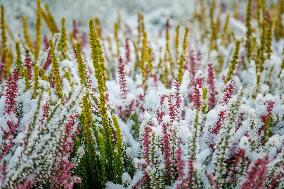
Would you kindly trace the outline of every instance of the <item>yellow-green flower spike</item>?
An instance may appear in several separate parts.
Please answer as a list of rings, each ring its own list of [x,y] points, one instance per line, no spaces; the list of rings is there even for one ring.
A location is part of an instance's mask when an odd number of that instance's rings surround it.
[[[186,27],[183,41],[183,51],[180,58],[178,63],[179,65],[177,80],[179,81],[180,84],[182,81],[182,80],[184,73],[184,64],[186,53],[187,53],[188,43],[189,29],[187,28]]]
[[[100,38],[101,40],[102,34],[102,28],[100,19],[97,17],[95,17],[95,23],[96,31],[98,38]]]
[[[67,58],[67,41],[66,26],[66,22],[65,18],[62,18],[61,23],[61,35],[58,45],[58,49],[60,53],[60,60],[63,60]]]
[[[221,36],[222,40],[224,45],[227,46],[228,42],[228,34],[229,36],[228,30],[230,18],[230,16],[231,15],[227,14],[224,26],[223,27],[222,33]]]
[[[207,93],[208,91],[206,87],[205,86],[202,90],[202,113],[205,114],[207,113]]]
[[[20,47],[20,43],[18,40],[16,43],[16,69],[20,72],[21,72],[22,66],[21,51]]]
[[[250,61],[252,49],[251,38],[252,33],[251,22],[251,0],[248,0],[247,6],[246,23],[247,30],[246,33],[246,42],[245,46],[246,48],[248,61],[249,59]]]
[[[151,59],[153,59],[152,55],[153,51],[151,47],[148,48],[147,56],[148,54],[147,58],[148,56],[147,60],[148,58],[147,71],[150,73],[148,74],[152,74],[153,66],[153,60]]]
[[[93,61],[93,65],[95,69],[95,76],[97,80],[98,84],[99,91],[101,95],[101,98],[105,99],[104,94],[106,88],[105,83],[106,77],[104,71],[105,71],[104,66],[104,59],[103,54],[100,43],[97,37],[94,26],[94,21],[91,19],[89,23],[89,33],[91,52],[91,56]]]
[[[267,35],[266,40],[267,38],[266,45],[266,49],[267,59],[270,59],[272,52],[272,44],[273,26],[272,21],[270,24],[269,22],[268,32],[267,30]]]
[[[258,49],[256,65],[257,66],[257,70],[261,73],[263,70],[265,59],[266,58],[265,53],[267,46],[267,22],[264,18],[263,20],[262,26],[261,43],[259,49]]]
[[[166,26],[166,49],[165,60],[168,60],[170,63],[171,69],[173,66],[172,57],[170,49],[170,39],[169,26]],[[168,25],[169,24],[169,20],[167,20],[167,24],[165,25]],[[172,68],[171,71],[173,70]]]
[[[30,89],[30,83],[28,74],[28,70],[26,66],[23,68],[23,75],[25,82],[25,86],[26,90]]]
[[[179,40],[180,30],[180,26],[178,25],[176,26],[175,37],[175,47],[176,61],[177,62],[179,58]]]
[[[229,69],[225,79],[225,83],[226,83],[231,80],[232,76],[234,73],[236,65],[238,61],[238,57],[240,46],[240,41],[238,40],[237,39],[235,48],[234,53],[232,59],[230,63]]]
[[[143,79],[143,83],[146,82],[147,76],[146,64],[147,56],[147,35],[145,31],[144,33],[142,45],[141,57],[141,61],[140,66]]]
[[[178,75],[177,79],[179,83],[182,83],[182,81],[184,73],[184,55],[181,55],[181,58],[179,60],[179,64]]]
[[[60,75],[59,67],[57,58],[55,54],[55,49],[53,43],[53,41],[51,40],[49,40],[50,52],[51,61],[52,67],[52,74],[54,78],[55,84],[56,95],[60,98],[62,98],[63,94],[62,91],[62,87]]]
[[[45,4],[45,8],[46,12],[45,13],[43,9],[41,9],[43,18],[45,21],[48,27],[52,33],[58,33],[59,31],[59,30],[57,26],[53,16],[52,15],[49,10],[48,4]]]
[[[7,30],[5,18],[5,10],[3,5],[1,5],[1,48],[3,49],[7,48]]]
[[[87,85],[86,74],[86,66],[83,61],[83,58],[81,52],[81,47],[80,43],[77,43],[75,46],[75,50],[78,65],[78,69],[80,78],[81,85],[82,84],[86,86]]]
[[[41,43],[41,33],[42,23],[41,19],[42,15],[41,11],[40,0],[37,0],[37,13],[36,28],[36,35],[35,50],[35,60],[37,60],[39,54]]]
[[[1,55],[1,59],[5,62],[3,63],[7,63],[8,48],[7,45],[7,30],[5,18],[5,10],[3,5],[1,5],[1,24],[0,22],[1,26],[1,49],[0,51]],[[7,73],[4,73],[4,75],[8,75],[6,70],[3,71]]]
[[[118,58],[120,55],[120,45],[119,36],[119,32],[120,26],[118,21],[114,23],[114,36],[116,44],[117,54]]]
[[[185,32],[183,40],[183,48],[182,46],[183,50],[183,56],[185,56],[187,52],[188,44],[189,33],[189,29],[187,26],[185,29]]]
[[[39,67],[36,65],[34,65],[34,78],[33,82],[34,80],[33,87],[34,92],[33,97],[35,98],[37,96],[39,87]]]
[[[22,17],[23,30],[25,42],[27,44],[27,48],[32,52],[34,50],[33,48],[33,44],[29,34],[28,26],[26,17]]]

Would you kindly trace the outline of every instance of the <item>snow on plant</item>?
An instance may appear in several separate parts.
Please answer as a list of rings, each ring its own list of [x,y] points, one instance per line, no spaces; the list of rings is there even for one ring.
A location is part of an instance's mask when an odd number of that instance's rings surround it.
[[[13,25],[5,20],[5,7],[1,5],[0,92],[0,188],[26,189],[31,188],[172,188],[180,189],[198,188],[239,188],[243,189],[266,188],[284,188],[284,94],[283,23],[283,1],[249,1],[240,4],[247,7],[246,12],[238,9],[237,4],[216,1],[191,3],[195,10],[185,23],[175,19],[164,19],[160,14],[159,23],[153,24],[150,13],[146,14],[139,13],[137,23],[123,19],[119,16],[113,26],[113,32],[103,28],[102,20],[97,17],[89,19],[88,31],[78,20],[61,19],[61,25],[57,24],[59,18],[53,16],[48,4],[44,6],[37,0],[34,27],[23,14],[21,19],[22,25],[16,36],[10,29]],[[72,22],[72,30],[65,26]],[[45,32],[44,26],[50,30]],[[29,35],[34,30],[34,35]]]

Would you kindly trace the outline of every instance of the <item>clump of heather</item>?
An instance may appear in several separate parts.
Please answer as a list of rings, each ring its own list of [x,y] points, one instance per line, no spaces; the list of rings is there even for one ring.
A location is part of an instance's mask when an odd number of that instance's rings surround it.
[[[126,188],[130,189],[151,188],[195,189],[206,188],[234,188],[247,189],[266,188],[273,189],[284,187],[284,94],[283,22],[280,21],[283,16],[283,0],[271,1],[250,1],[234,3],[215,1],[186,2],[193,8],[184,22],[177,17],[165,18],[161,12],[119,15],[111,27],[105,27],[104,18],[94,17],[83,22],[78,18],[60,18],[54,14],[50,3],[44,4],[38,0],[30,3],[35,7],[34,20],[27,19],[26,15],[21,15],[19,30],[14,32],[14,23],[8,19],[6,13],[12,7],[1,5],[0,21],[0,188],[7,189],[51,188]],[[238,5],[248,8],[239,9]]]

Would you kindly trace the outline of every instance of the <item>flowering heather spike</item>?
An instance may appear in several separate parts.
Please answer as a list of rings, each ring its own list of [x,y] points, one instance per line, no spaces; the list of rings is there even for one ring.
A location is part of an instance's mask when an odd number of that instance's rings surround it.
[[[147,79],[147,71],[146,67],[147,53],[147,33],[145,32],[144,31],[142,45],[141,56],[141,60],[140,65],[141,71],[143,78],[143,82],[145,85],[145,83]]]
[[[94,21],[91,19],[89,23],[89,35],[90,40],[91,54],[93,61],[93,65],[95,69],[95,76],[98,82],[99,87],[99,91],[101,95],[101,98],[105,99],[104,94],[104,93],[106,89],[105,82],[106,78],[105,74],[104,61],[103,54],[99,40],[97,37],[97,34],[95,33],[94,26]]]
[[[267,38],[266,36],[267,40],[266,45],[266,49],[267,59],[270,59],[272,52],[272,48],[273,50],[272,46],[272,42],[273,28],[273,24],[271,20],[268,24],[269,24],[267,34]]]
[[[179,65],[178,74],[177,78],[180,83],[181,83],[183,78],[184,72],[184,63],[185,59],[184,61],[184,55],[181,55],[180,59],[179,60]]]
[[[24,15],[22,18],[23,29],[24,37],[24,38],[27,46],[30,51],[33,51],[34,49],[32,41],[30,37],[28,29],[27,19]]]
[[[74,53],[77,60],[78,66],[78,70],[80,78],[81,85],[82,84],[84,85],[87,86],[86,69],[86,65],[84,64],[82,55],[81,51],[81,47],[80,43],[77,43],[75,46]]]
[[[15,136],[18,125],[18,119],[14,117],[16,114],[16,98],[18,94],[18,83],[17,85],[18,78],[18,74],[17,70],[14,70],[10,76],[5,90],[5,101],[4,110],[3,114],[7,116],[6,126],[2,127],[1,126],[2,134],[2,141],[0,155],[0,160],[6,155],[8,154],[14,143],[13,141]],[[0,162],[0,167],[5,166],[5,165],[1,164],[4,162]],[[0,177],[2,174],[1,172]]]
[[[118,73],[120,90],[121,96],[124,99],[126,99],[128,91],[127,86],[127,84],[125,76],[125,64],[121,57],[119,57]]]
[[[114,177],[115,182],[120,183],[121,183],[121,179],[123,172],[123,161],[122,157],[123,149],[123,141],[121,133],[121,130],[117,120],[117,117],[114,115],[112,115],[112,118],[115,130],[116,136],[116,148],[117,154],[115,154],[115,158],[114,163],[115,161],[114,170]]]
[[[179,43],[180,29],[180,25],[178,25],[176,26],[175,37],[175,48],[176,62],[178,62],[179,56]]]
[[[22,68],[22,63],[23,65],[21,55],[20,43],[18,40],[16,43],[16,69],[18,70],[19,74]]]
[[[207,68],[208,75],[207,79],[208,95],[208,104],[210,111],[216,104],[216,98],[217,92],[216,85],[215,72],[213,67],[212,64],[208,64],[208,70]]]
[[[247,189],[256,188],[260,188],[258,189],[264,188],[264,185],[267,178],[267,169],[265,159],[257,159],[249,169],[244,180],[243,181],[241,187],[241,189]]]
[[[17,85],[18,77],[18,71],[16,70],[14,70],[10,76],[6,87],[5,96],[6,97],[5,104],[5,114],[9,114],[17,112],[16,111],[16,100],[18,89],[18,83]]]
[[[50,55],[52,67],[53,77],[54,77],[56,93],[59,98],[61,98],[63,95],[62,91],[62,87],[60,75],[59,67],[56,55],[55,56],[55,51],[54,47],[53,42],[52,40],[49,40],[50,51]]]
[[[27,70],[28,78],[29,82],[31,82],[32,78],[32,68],[33,70],[32,64],[32,60],[31,59],[28,51],[26,51],[25,60],[24,59],[26,70]]]
[[[54,166],[53,175],[51,184],[51,188],[62,188],[60,187],[71,189],[77,181],[73,176],[72,177],[71,171],[75,166],[75,164],[69,161],[73,148],[74,144],[75,134],[79,134],[76,132],[74,132],[75,120],[75,115],[70,115],[69,120],[64,126],[65,126],[63,139],[60,145],[61,150],[59,155],[58,160],[53,166]]]
[[[58,33],[59,31],[59,30],[54,19],[54,18],[50,12],[47,2],[45,5],[45,12],[41,7],[41,9],[43,16],[44,19],[48,27],[52,33]]]
[[[42,21],[42,14],[41,9],[40,0],[37,0],[37,12],[36,29],[36,36],[35,49],[34,54],[35,52],[35,60],[37,60],[37,58],[38,58],[41,45],[41,35],[42,23],[41,19]]]
[[[33,83],[34,97],[36,97],[38,93],[39,87],[39,69],[37,65],[35,65],[34,68],[34,79]]]
[[[274,108],[275,104],[276,103],[272,101],[268,101],[267,104],[267,112],[266,114],[261,116],[261,120],[263,123],[262,127],[258,131],[261,136],[263,136],[263,142],[265,143],[267,141],[271,134],[272,120],[273,122],[272,117],[272,112]]]
[[[30,81],[29,77],[28,68],[26,67],[23,68],[23,74],[22,72],[25,82],[25,87],[26,89],[30,89]]]
[[[147,161],[145,162],[149,163],[149,155],[151,140],[151,135],[152,131],[151,126],[150,124],[146,124],[144,129],[143,136],[143,158]]]
[[[227,104],[231,98],[235,90],[236,84],[235,80],[233,78],[231,81],[227,82],[225,86],[224,93],[223,97],[222,102]]]
[[[130,39],[126,38],[125,43],[125,57],[126,63],[127,65],[130,61],[130,52],[131,54],[130,49],[129,40]]]
[[[5,49],[6,47],[7,49],[7,31],[5,17],[5,10],[3,5],[1,5],[1,48]]]
[[[192,97],[194,106],[196,110],[197,109],[199,111],[201,107],[201,102],[202,86],[202,78],[198,76],[195,80],[194,85]]]
[[[180,83],[182,82],[182,80],[184,73],[184,67],[185,63],[184,63],[187,51],[188,45],[188,38],[189,34],[189,30],[186,26],[185,30],[185,34],[184,35],[182,47],[183,49],[181,56],[178,63],[179,63],[178,76],[178,78],[177,78]]]
[[[218,119],[213,128],[212,131],[214,134],[218,134],[222,126],[223,126],[225,117],[226,111],[220,111],[218,115]]]
[[[67,55],[67,41],[66,26],[65,27],[66,23],[65,25],[66,21],[65,18],[62,18],[61,23],[62,27],[61,25],[61,34],[60,39],[58,45],[58,49],[60,52],[60,60],[62,60],[66,59]]]
[[[99,17],[95,17],[94,21],[95,21],[96,32],[98,36],[98,38],[100,38],[101,40],[102,34],[102,27],[101,22]]]
[[[48,119],[49,113],[49,107],[50,107],[48,102],[46,102],[42,107],[42,115],[40,120],[41,124],[42,126],[47,119]]]
[[[3,5],[1,5],[1,18],[0,22],[1,26],[1,42],[0,46],[1,48],[0,53],[1,57],[0,62],[0,80],[3,76],[5,79],[7,75],[6,71],[8,71],[4,68],[6,68],[8,51],[7,40],[7,31],[5,17],[5,10]]]
[[[227,14],[223,29],[222,28],[222,32],[221,36],[223,44],[226,46],[228,45],[228,32],[229,34],[228,30],[230,18],[230,16],[231,15]]]
[[[189,55],[189,68],[190,76],[191,84],[193,85],[194,83],[196,74],[198,69],[197,54],[192,50]]]
[[[165,166],[165,182],[167,185],[170,184],[173,178],[172,171],[171,151],[170,146],[170,137],[168,129],[169,125],[168,123],[162,123],[162,129],[163,134],[162,138],[163,154]]]
[[[121,22],[117,21],[114,23],[114,36],[116,44],[117,56],[120,56],[120,44],[119,37],[120,23]]]
[[[176,160],[177,164],[176,164],[178,175],[178,182],[176,188],[177,189],[188,189],[188,183],[186,177],[185,179],[185,174],[184,170],[185,166],[185,161],[183,159],[183,153],[181,147],[178,147],[177,151],[176,152]]]
[[[236,42],[236,46],[234,52],[231,62],[229,66],[229,70],[228,71],[224,82],[226,83],[231,80],[232,77],[235,71],[236,64],[238,63],[238,57],[240,46],[240,42],[238,39]]]
[[[252,1],[250,0],[247,1],[247,6],[246,21],[246,25],[247,29],[246,34],[246,42],[245,46],[247,51],[247,56],[248,60],[250,60],[252,51],[251,37],[252,33],[251,22],[251,7]]]

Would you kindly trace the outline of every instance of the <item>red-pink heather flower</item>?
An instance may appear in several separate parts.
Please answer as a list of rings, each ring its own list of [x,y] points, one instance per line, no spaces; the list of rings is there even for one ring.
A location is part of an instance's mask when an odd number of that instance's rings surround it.
[[[28,51],[26,51],[25,60],[24,59],[25,65],[27,68],[28,73],[28,77],[31,82],[32,79],[32,68],[33,70],[32,65],[32,60],[31,59]]]
[[[130,49],[129,40],[130,39],[126,38],[125,43],[125,58],[126,62],[124,63],[128,64],[130,61]]]
[[[15,113],[16,111],[16,99],[18,91],[18,86],[17,82],[19,77],[18,72],[17,70],[14,70],[10,76],[8,80],[5,92],[5,109],[4,114],[8,114]]]
[[[225,119],[225,115],[226,111],[222,110],[224,111],[220,111],[218,115],[218,119],[213,128],[212,129],[212,133],[217,134],[218,134],[220,130],[223,125],[224,119]]]
[[[44,70],[47,70],[51,63],[51,59],[50,50],[48,51],[48,55],[44,64],[43,67]]]
[[[189,65],[188,69],[190,74],[190,78],[191,84],[192,85],[194,84],[196,75],[198,68],[198,58],[196,54],[192,49],[189,54]]]
[[[245,157],[245,150],[241,149],[240,149],[227,161],[227,165],[230,165],[230,167],[228,171],[228,175],[226,181],[228,183],[232,184],[237,182],[238,175],[241,169],[241,166],[245,166],[242,164],[246,163],[243,161]]]
[[[127,95],[128,92],[126,79],[125,74],[125,64],[121,57],[119,57],[118,73],[119,81],[121,96],[124,99],[126,99]]]
[[[8,80],[7,85],[5,91],[5,100],[4,111],[4,115],[10,115],[13,117],[6,121],[6,126],[1,127],[2,131],[2,144],[1,148],[0,159],[1,159],[9,152],[13,145],[13,140],[17,130],[18,126],[18,121],[16,117],[15,118],[16,112],[16,99],[18,91],[18,87],[17,83],[18,79],[18,71],[14,70],[10,76]]]
[[[267,178],[267,173],[268,173],[266,165],[266,160],[264,159],[257,159],[247,172],[246,176],[241,186],[241,189],[253,189],[251,188],[259,189],[263,189]]]
[[[163,134],[162,139],[162,147],[163,145],[162,151],[164,159],[165,165],[165,181],[166,183],[170,183],[172,178],[172,165],[171,156],[170,139],[170,135],[167,130],[167,123],[163,123],[162,126],[162,130]]]
[[[73,25],[72,35],[74,40],[78,40],[79,30],[78,28],[79,24],[78,23],[74,18],[72,23]]]
[[[173,101],[173,96],[175,95],[170,94],[169,98],[168,99],[168,104],[169,114],[171,122],[173,122],[175,120],[176,116],[176,109],[175,105]]]
[[[262,122],[264,123],[261,128],[260,128],[258,132],[260,133],[258,134],[263,134],[261,133],[265,132],[267,122],[269,119],[272,113],[275,103],[273,101],[269,101],[265,103],[267,103],[267,113],[264,115],[263,115],[260,117]]]
[[[206,175],[208,179],[210,186],[214,189],[220,189],[220,188],[217,182],[215,177],[211,174],[206,172]]]
[[[235,80],[233,79],[229,81],[228,81],[226,85],[225,86],[223,100],[222,102],[226,104],[228,103],[232,96],[235,90],[236,84]]]
[[[51,188],[61,188],[72,189],[74,184],[78,181],[76,180],[75,180],[70,172],[75,166],[75,164],[69,161],[70,155],[72,151],[74,143],[74,139],[77,132],[73,133],[75,122],[75,115],[71,115],[69,119],[68,123],[65,124],[65,135],[63,140],[61,144],[61,150],[60,154],[59,161],[56,162],[54,166],[55,170],[54,169],[55,174],[52,178],[52,184]]]
[[[32,188],[32,187],[34,183],[33,179],[32,181],[29,177],[27,178],[26,178],[24,182],[20,184],[15,187],[17,189],[28,189]]]
[[[149,175],[145,170],[143,174],[143,175],[133,187],[132,185],[132,189],[141,189],[144,184],[145,182],[146,184],[149,179]]]
[[[175,104],[176,115],[179,116],[181,104],[182,102],[182,100],[180,92],[180,84],[176,79],[174,82],[174,90],[175,88],[174,92]]]
[[[215,72],[213,67],[212,64],[208,64],[208,70],[207,68],[208,74],[207,80],[208,96],[208,105],[210,110],[213,109],[216,104],[216,98],[217,92],[216,85]]]
[[[270,184],[269,185],[269,189],[273,189],[277,188],[278,185],[282,178],[284,178],[284,174],[283,171],[278,171],[280,172],[274,172],[272,176],[272,180]],[[284,170],[284,165],[282,163],[281,167],[281,170]]]
[[[86,32],[82,32],[81,39],[81,46],[84,47],[86,46],[88,40]]]
[[[164,116],[165,116],[165,112],[160,108],[158,110],[157,108],[156,114],[158,122],[161,123]]]
[[[144,153],[143,155],[144,159],[147,163],[148,165],[149,161],[149,150],[151,142],[151,131],[152,133],[151,124],[149,123],[145,125],[143,137],[143,147]]]
[[[41,120],[40,121],[42,125],[47,118],[49,114],[48,115],[49,111],[49,103],[47,102],[43,105],[42,109],[42,113]]]
[[[43,44],[44,42],[44,49],[47,50],[48,50],[49,46],[49,41],[46,35],[44,35]]]
[[[192,98],[194,107],[198,110],[200,109],[201,105],[201,101],[202,85],[202,78],[198,77],[197,77],[195,81],[195,82],[193,90]]]
[[[185,161],[183,159],[183,153],[181,147],[177,147],[179,148],[176,151],[176,167],[178,175],[178,182],[176,188],[177,189],[188,189],[188,182],[186,178],[185,177],[184,169],[185,165]]]

